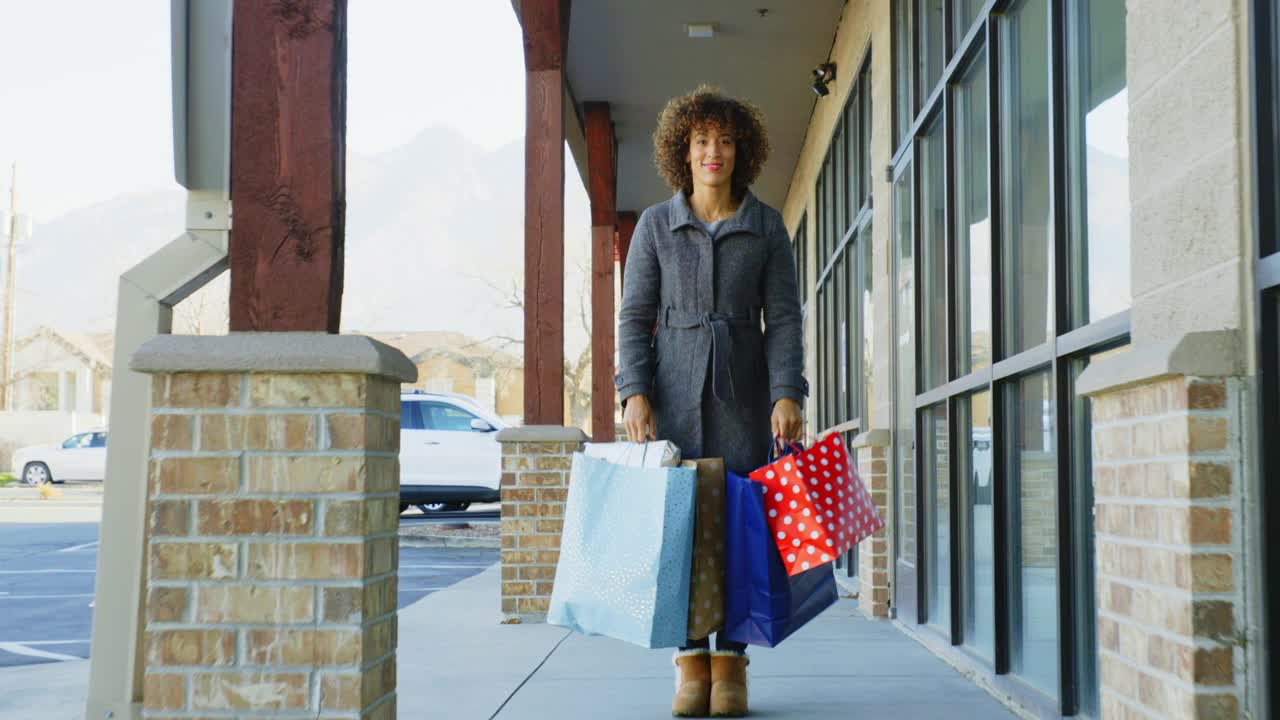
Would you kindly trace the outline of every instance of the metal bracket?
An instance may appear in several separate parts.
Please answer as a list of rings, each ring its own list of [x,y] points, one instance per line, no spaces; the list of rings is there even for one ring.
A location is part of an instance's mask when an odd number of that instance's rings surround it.
[[[232,209],[230,201],[223,193],[207,193],[193,192],[189,194],[186,213],[186,226],[188,230],[221,231],[230,231],[232,223]]]

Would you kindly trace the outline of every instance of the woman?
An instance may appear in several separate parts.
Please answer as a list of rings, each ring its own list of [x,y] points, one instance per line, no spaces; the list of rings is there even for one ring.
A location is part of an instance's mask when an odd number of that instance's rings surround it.
[[[656,166],[675,193],[671,199],[647,209],[639,219],[628,255],[619,323],[620,371],[615,379],[624,407],[624,423],[629,441],[638,442],[654,437],[674,441],[686,458],[723,457],[726,469],[743,476],[766,462],[773,436],[798,439],[802,428],[801,403],[808,390],[803,375],[803,333],[792,247],[780,213],[756,199],[749,190],[767,159],[770,145],[757,107],[704,86],[690,94],[672,99],[661,113],[654,137]],[[747,711],[745,645],[716,637],[716,652],[711,654],[709,640],[691,641],[676,654],[677,689],[672,707],[675,717],[742,717]]]

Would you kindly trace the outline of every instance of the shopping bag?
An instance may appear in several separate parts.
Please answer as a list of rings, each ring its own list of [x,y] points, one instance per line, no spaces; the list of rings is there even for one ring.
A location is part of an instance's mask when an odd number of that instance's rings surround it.
[[[840,436],[833,433],[808,449],[796,448],[797,452],[782,457],[750,473],[750,478],[765,487],[765,507],[778,549],[789,574],[795,575],[830,562],[862,540],[884,527],[884,521],[865,486],[856,474]]]
[[[788,574],[779,555],[772,531],[768,525],[763,500],[764,486],[728,471],[725,486],[725,592],[723,637],[739,642],[774,647],[837,601],[837,591],[832,565],[826,564],[794,576]]]
[[[674,467],[679,465],[681,461],[680,449],[672,442],[663,440],[640,443],[625,442],[595,443],[585,443],[584,452],[587,456],[606,460],[622,465],[641,467]]]
[[[686,461],[680,466],[695,468],[697,480],[695,507],[694,534],[690,580],[688,638],[701,639],[720,629],[723,623],[724,490],[725,482],[725,471],[723,458]]]
[[[560,553],[548,614],[548,622],[591,635],[604,635],[648,648],[677,647],[686,642],[696,472],[691,468],[645,468],[625,466],[575,453],[572,460],[570,482],[565,508]]]

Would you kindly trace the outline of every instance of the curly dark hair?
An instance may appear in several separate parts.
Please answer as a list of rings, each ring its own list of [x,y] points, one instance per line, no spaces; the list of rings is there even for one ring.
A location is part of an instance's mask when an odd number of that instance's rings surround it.
[[[761,110],[750,101],[727,97],[717,87],[701,85],[691,93],[671,99],[660,113],[654,135],[654,160],[659,173],[673,190],[692,193],[692,173],[687,157],[692,131],[707,126],[730,129],[736,142],[735,164],[731,180],[731,191],[735,199],[741,199],[760,174],[771,150]]]

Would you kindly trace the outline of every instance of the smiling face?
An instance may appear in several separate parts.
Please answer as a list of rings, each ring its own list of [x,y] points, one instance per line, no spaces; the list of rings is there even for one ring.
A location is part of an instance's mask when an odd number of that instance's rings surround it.
[[[735,139],[732,130],[715,125],[704,125],[694,128],[690,135],[687,159],[690,165],[694,186],[701,185],[713,187],[728,186],[732,178],[736,153]]]

